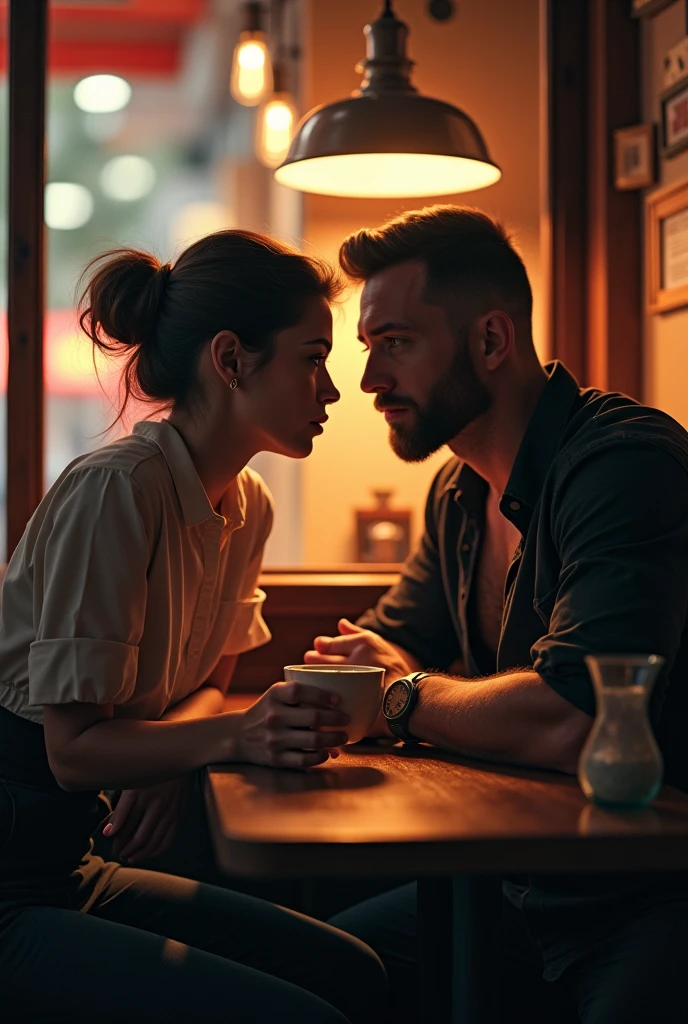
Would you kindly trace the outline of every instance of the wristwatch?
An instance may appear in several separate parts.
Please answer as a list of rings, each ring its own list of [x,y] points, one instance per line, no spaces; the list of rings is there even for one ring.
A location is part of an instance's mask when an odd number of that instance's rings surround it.
[[[417,703],[418,697],[418,685],[419,681],[432,673],[420,671],[409,675],[401,677],[391,684],[385,692],[383,700],[383,713],[389,728],[393,735],[402,740],[409,743],[416,743],[421,742],[408,731],[408,721]]]

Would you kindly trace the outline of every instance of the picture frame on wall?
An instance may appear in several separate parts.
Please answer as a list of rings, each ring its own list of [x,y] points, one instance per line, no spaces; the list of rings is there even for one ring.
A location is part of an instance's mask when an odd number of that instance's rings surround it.
[[[615,187],[619,190],[631,190],[644,188],[654,184],[656,173],[656,156],[655,125],[650,123],[632,126],[614,131],[614,151]]]
[[[675,0],[631,0],[631,13],[634,18],[638,18],[646,16],[650,16],[658,13],[670,4]]]
[[[665,313],[688,305],[688,177],[679,182],[653,192],[645,199],[645,275],[647,312],[652,313]]]
[[[663,157],[670,158],[688,148],[688,76],[687,74],[660,95],[661,115],[661,151]]]

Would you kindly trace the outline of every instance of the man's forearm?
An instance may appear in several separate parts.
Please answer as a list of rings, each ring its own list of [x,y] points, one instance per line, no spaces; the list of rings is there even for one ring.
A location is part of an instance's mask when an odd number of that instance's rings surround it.
[[[527,668],[503,675],[477,679],[460,679],[432,676],[420,682],[418,703],[409,721],[410,732],[418,738],[444,748],[487,760],[525,764],[575,774],[579,754],[593,720],[558,695],[537,673]]]

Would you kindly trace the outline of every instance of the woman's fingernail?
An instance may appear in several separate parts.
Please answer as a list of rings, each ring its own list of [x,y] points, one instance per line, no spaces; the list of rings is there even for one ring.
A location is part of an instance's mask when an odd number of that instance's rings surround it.
[[[113,827],[112,823],[108,823],[104,828],[102,834],[107,837],[111,834]]]

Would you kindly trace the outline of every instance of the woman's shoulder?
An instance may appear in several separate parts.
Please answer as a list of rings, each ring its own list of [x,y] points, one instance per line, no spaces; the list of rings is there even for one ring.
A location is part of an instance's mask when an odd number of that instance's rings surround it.
[[[162,454],[158,446],[151,442],[147,437],[135,434],[128,434],[112,441],[80,457],[68,469],[102,469],[116,471],[132,476],[143,469],[155,470],[155,466],[162,461]]]
[[[69,495],[76,501],[81,494],[82,500],[89,502],[98,494],[105,500],[116,500],[116,495],[130,494],[132,503],[141,511],[143,507],[149,512],[159,506],[163,490],[170,487],[166,478],[164,460],[159,449],[145,438],[134,435],[126,435],[79,457],[67,466],[45,497],[59,502]]]

